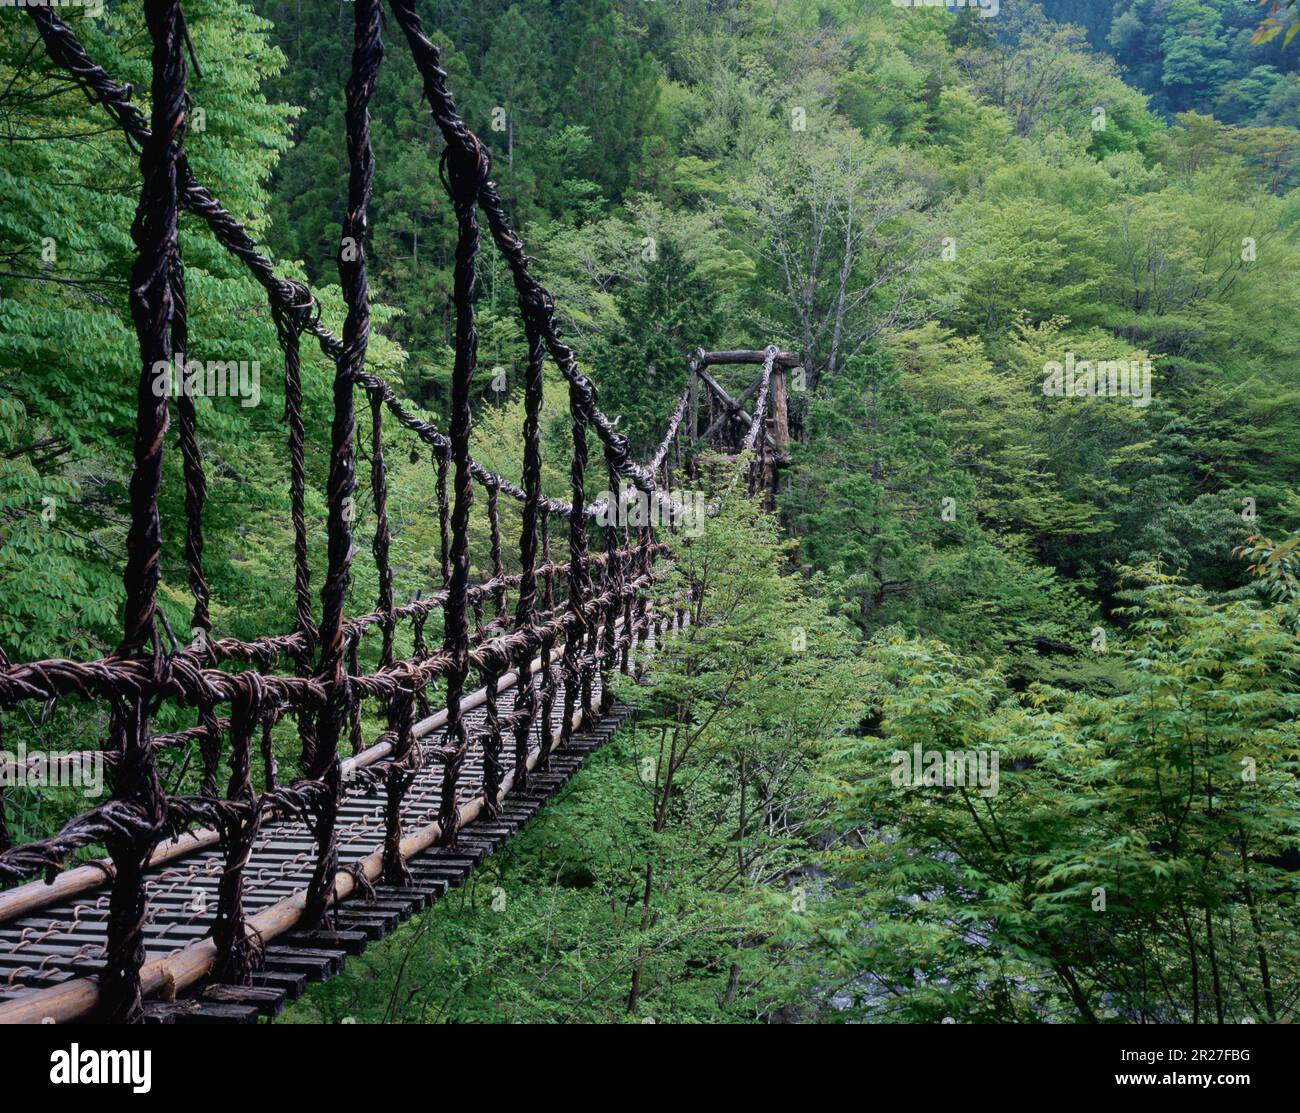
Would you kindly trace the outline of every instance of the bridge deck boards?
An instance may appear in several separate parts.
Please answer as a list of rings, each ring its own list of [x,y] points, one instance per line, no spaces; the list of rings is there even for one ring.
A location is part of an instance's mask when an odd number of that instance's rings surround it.
[[[147,1018],[156,1023],[253,1023],[261,1016],[273,1016],[309,982],[321,982],[338,974],[349,955],[356,955],[465,880],[484,859],[532,821],[543,806],[628,715],[620,705],[609,716],[573,736],[566,748],[554,752],[546,769],[536,771],[526,792],[508,796],[498,817],[484,817],[460,830],[456,847],[434,846],[409,860],[411,888],[376,885],[373,900],[358,893],[335,908],[330,929],[291,932],[266,945],[264,967],[255,974],[252,988],[203,984],[185,1001],[149,1002]],[[102,969],[108,910],[108,885],[0,925],[0,1002]],[[219,851],[208,847],[153,870],[147,881],[149,909],[145,932],[146,959],[164,957],[208,936],[216,906],[216,888],[224,862]],[[268,825],[260,835],[245,871],[245,909],[249,915],[307,887],[315,861],[315,844],[301,825],[287,821]],[[383,844],[384,798],[362,780],[347,784],[338,822],[339,861],[345,866],[361,860]],[[442,765],[428,759],[408,792],[402,811],[405,831],[435,821],[440,805]],[[482,785],[483,752],[473,734],[485,724],[481,709],[466,716],[472,739],[460,782],[461,799],[472,797]],[[513,710],[514,691],[499,696],[499,710],[503,718]],[[427,754],[443,739],[440,731],[419,741]],[[554,710],[554,728],[558,735],[563,709],[563,688]],[[502,747],[507,761],[513,756],[513,740],[507,736]],[[540,745],[540,723],[533,730],[533,749]]]

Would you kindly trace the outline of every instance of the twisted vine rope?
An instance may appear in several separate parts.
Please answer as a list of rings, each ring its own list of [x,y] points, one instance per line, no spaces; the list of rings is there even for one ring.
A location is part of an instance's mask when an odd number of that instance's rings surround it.
[[[525,785],[536,731],[541,762],[590,711],[595,678],[629,668],[629,647],[650,624],[645,591],[662,546],[647,521],[636,534],[607,520],[601,553],[589,552],[590,522],[614,507],[586,501],[589,435],[600,444],[611,494],[622,503],[624,486],[656,499],[688,405],[684,394],[651,461],[638,465],[558,331],[554,298],[530,274],[523,243],[510,227],[491,173],[491,157],[457,112],[439,57],[410,0],[391,0],[390,9],[410,48],[445,146],[440,171],[458,223],[453,296],[456,326],[450,421],[446,435],[407,408],[388,384],[365,369],[371,323],[365,250],[375,166],[367,114],[384,54],[380,0],[357,0],[345,119],[350,173],[338,268],[347,313],[340,339],[321,323],[316,299],[303,284],[281,278],[239,222],[196,179],[186,159],[187,39],[179,0],[143,0],[153,52],[150,119],[131,102],[131,90],[106,74],[49,7],[27,8],[53,62],[67,70],[138,146],[143,187],[132,233],[137,248],[129,301],[141,354],[130,500],[122,644],[114,655],[94,661],[47,660],[12,664],[0,651],[0,707],[72,696],[109,703],[112,723],[103,754],[115,773],[113,798],[75,818],[52,838],[12,847],[0,795],[0,885],[56,874],[73,854],[102,843],[109,851],[113,884],[100,999],[105,1020],[139,1020],[148,861],[161,842],[199,824],[216,831],[224,858],[212,931],[217,951],[214,976],[246,983],[262,957],[243,912],[244,874],[257,834],[269,819],[295,818],[310,829],[317,848],[303,924],[319,925],[333,904],[344,731],[361,745],[361,703],[371,699],[387,714],[389,756],[371,770],[386,799],[382,875],[389,885],[410,882],[401,854],[403,800],[426,758],[415,740],[414,711],[428,712],[430,685],[443,683],[446,733],[431,755],[441,763],[440,837],[454,843],[471,740],[484,754],[483,804],[494,813],[509,765],[516,789]],[[162,545],[158,506],[171,408],[153,389],[152,368],[164,361],[182,373],[189,342],[184,277],[177,232],[181,206],[193,211],[264,287],[284,360],[286,440],[293,539],[295,630],[248,640],[211,637],[210,593],[204,569],[203,516],[208,494],[194,402],[181,390],[175,407],[187,513],[183,559],[193,599],[192,645],[165,647],[159,630]],[[482,468],[469,453],[478,340],[474,323],[481,219],[512,273],[527,344],[521,486]],[[385,415],[429,445],[435,478],[440,590],[398,606],[394,598],[384,433]],[[309,560],[301,344],[302,333],[314,335],[334,365],[327,500],[327,553],[316,620]],[[369,462],[374,521],[371,551],[380,586],[374,612],[346,616],[354,555],[358,390],[369,401]],[[542,489],[541,417],[548,357],[566,378],[572,434],[568,503],[546,497]],[[199,744],[204,766],[197,794],[167,796],[154,759],[160,748]],[[476,483],[486,491],[491,574],[472,585],[470,526]],[[280,785],[272,731],[288,713],[297,717],[301,776]],[[149,735],[153,714],[168,699],[198,709],[199,723],[170,735]],[[499,500],[503,494],[521,505],[517,573],[506,573]],[[470,737],[462,707],[471,674],[486,686],[485,729]],[[497,682],[512,668],[519,679],[514,712],[499,714]],[[568,520],[568,560],[551,561],[551,517]],[[360,670],[358,647],[371,630],[381,637],[376,669]],[[411,620],[413,656],[397,660],[397,627]],[[774,353],[768,357],[750,448],[761,426]],[[424,623],[441,610],[442,646],[431,651]],[[266,773],[261,793],[252,781],[255,737]],[[551,722],[563,675],[563,722],[557,739]],[[217,789],[222,756],[230,763],[225,797]],[[287,660],[293,675],[273,671]]]

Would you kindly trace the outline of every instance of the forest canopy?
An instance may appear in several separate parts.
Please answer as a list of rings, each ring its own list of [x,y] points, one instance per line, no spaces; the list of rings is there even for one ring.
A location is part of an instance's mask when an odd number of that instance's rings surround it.
[[[733,497],[699,539],[678,538],[658,592],[692,597],[697,623],[642,686],[620,692],[639,716],[481,882],[438,906],[295,1008],[298,1020],[898,1020],[1191,1022],[1294,1018],[1300,998],[1300,641],[1300,313],[1300,44],[1254,33],[1267,11],[1230,0],[1002,0],[995,13],[875,0],[449,0],[421,5],[466,121],[491,148],[493,175],[581,362],[639,455],[653,448],[686,382],[691,351],[778,345],[803,360],[791,383],[792,445],[770,510]],[[117,644],[137,364],[128,298],[139,159],[117,128],[45,58],[23,12],[4,10],[0,27],[0,647],[10,659],[101,656]],[[344,316],[335,260],[346,207],[345,97],[354,13],[342,0],[188,0],[184,8],[197,59],[189,162],[288,276],[311,282],[336,333]],[[261,368],[253,394],[200,400],[214,629],[239,638],[293,627],[293,567],[276,332],[257,282],[187,213],[180,221],[192,340],[199,357]],[[456,223],[439,178],[440,143],[408,52],[389,50],[371,110],[376,174],[367,250],[375,325],[368,357],[420,414],[446,429],[454,355]],[[506,266],[490,251],[480,257],[474,455],[488,467],[518,477],[527,347]],[[395,593],[404,602],[437,582],[437,505],[426,450],[403,431],[388,452]],[[67,15],[91,54],[145,98],[150,60],[138,4]],[[323,524],[333,365],[303,348],[309,519]],[[188,634],[182,462],[170,453],[163,491],[163,613]],[[897,777],[899,753],[994,754],[996,787]],[[59,737],[104,734],[107,721],[62,705],[37,718],[4,713],[5,739],[57,750]],[[569,425],[559,389],[542,414],[547,493],[566,498]],[[57,830],[70,801],[11,790],[7,823],[24,839]],[[368,552],[379,515],[360,493],[354,540]],[[378,574],[358,560],[353,597],[374,599]],[[324,566],[324,524],[309,535],[313,562]],[[493,559],[481,542],[470,556],[480,577]],[[179,753],[168,777],[194,777]]]

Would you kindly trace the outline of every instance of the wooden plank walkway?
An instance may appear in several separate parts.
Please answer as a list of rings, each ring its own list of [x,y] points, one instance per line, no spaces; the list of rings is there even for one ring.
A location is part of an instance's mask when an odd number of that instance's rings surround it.
[[[333,909],[331,929],[311,932],[292,931],[267,943],[264,965],[250,987],[202,984],[186,999],[148,1003],[148,1020],[165,1023],[249,1023],[279,1012],[286,1000],[301,995],[307,983],[323,981],[338,974],[345,961],[453,888],[462,885],[474,868],[524,826],[629,715],[627,707],[617,704],[603,719],[577,732],[531,775],[527,791],[506,796],[499,818],[481,816],[460,829],[455,847],[434,846],[407,860],[413,883],[409,888],[376,885],[373,898],[356,892]],[[102,970],[110,892],[107,881],[99,888],[0,925],[0,1003]],[[170,956],[210,935],[224,859],[218,848],[204,848],[154,868],[147,878],[146,962]],[[316,859],[316,844],[303,824],[290,820],[268,824],[259,836],[245,873],[245,911],[250,916],[307,888]],[[340,868],[357,863],[384,844],[383,790],[366,783],[363,774],[346,787],[337,826]],[[403,829],[412,830],[435,821],[439,811],[442,765],[428,755],[443,742],[445,729],[434,731],[417,741],[427,759],[403,802]],[[473,797],[481,787],[483,752],[474,735],[485,726],[481,708],[466,715],[472,742],[461,780],[461,800]],[[514,689],[497,697],[502,719],[514,709]],[[552,719],[557,739],[564,706],[561,683]],[[533,730],[532,751],[541,745],[540,721]],[[601,692],[598,675],[592,692]]]

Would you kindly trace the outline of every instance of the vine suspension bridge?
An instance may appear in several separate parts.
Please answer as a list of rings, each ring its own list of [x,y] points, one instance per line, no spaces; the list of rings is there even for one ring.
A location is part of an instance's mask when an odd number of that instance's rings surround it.
[[[656,644],[690,621],[685,598],[657,613],[648,599],[656,560],[667,551],[654,522],[675,526],[682,480],[693,476],[698,445],[738,455],[750,493],[769,498],[788,445],[786,375],[799,358],[775,349],[692,355],[687,386],[651,459],[638,463],[555,324],[555,300],[536,280],[490,176],[490,155],[461,118],[413,0],[391,0],[389,8],[422,77],[424,94],[445,144],[440,168],[458,225],[454,273],[455,359],[447,433],[419,417],[365,364],[371,319],[364,247],[374,170],[368,114],[384,51],[380,0],[357,0],[351,73],[346,92],[348,200],[338,269],[347,310],[341,338],[327,329],[307,286],[281,277],[238,221],[195,176],[184,153],[190,44],[179,0],[143,0],[153,53],[149,118],[132,102],[132,91],[101,68],[49,6],[26,8],[52,61],[68,73],[140,149],[141,180],[129,301],[141,355],[127,541],[123,640],[114,654],[98,660],[10,662],[0,648],[0,710],[76,699],[107,708],[110,725],[101,749],[54,757],[69,767],[97,758],[111,770],[112,794],[45,840],[13,845],[0,810],[0,1022],[249,1022],[269,1013],[437,897],[525,824],[627,714],[607,680],[646,668]],[[283,353],[296,609],[293,631],[246,640],[212,635],[202,521],[207,491],[194,398],[156,396],[151,369],[162,363],[183,367],[190,342],[178,223],[187,208],[264,286]],[[513,277],[527,348],[520,486],[490,471],[470,455],[476,286],[482,220]],[[436,477],[441,586],[430,595],[398,603],[391,564],[384,431],[393,421],[427,445]],[[327,491],[327,559],[316,612],[309,555],[300,342],[309,333],[335,366]],[[174,419],[184,484],[186,566],[196,640],[180,645],[159,608],[163,456]],[[368,406],[373,561],[380,588],[374,610],[349,617],[359,400]],[[572,425],[571,501],[543,495],[540,421],[547,360],[563,373]],[[192,796],[166,792],[157,755],[182,748],[198,750],[202,778]],[[486,502],[491,574],[471,583],[470,524],[477,489]],[[299,777],[281,778],[272,733],[283,719],[297,724]],[[505,572],[501,498],[519,504],[518,572]],[[761,369],[747,389],[733,397],[707,370],[713,365],[746,363]],[[599,443],[610,495],[587,504],[588,433]],[[195,710],[197,725],[168,735],[150,727],[166,703]],[[363,672],[357,655],[363,640],[378,641],[376,670]],[[552,560],[553,527],[567,522],[567,561]],[[372,741],[363,737],[363,705],[388,724]],[[442,646],[430,647],[424,628],[432,615],[442,618]],[[405,624],[413,654],[398,659],[398,630]],[[613,513],[638,500],[660,514]]]

